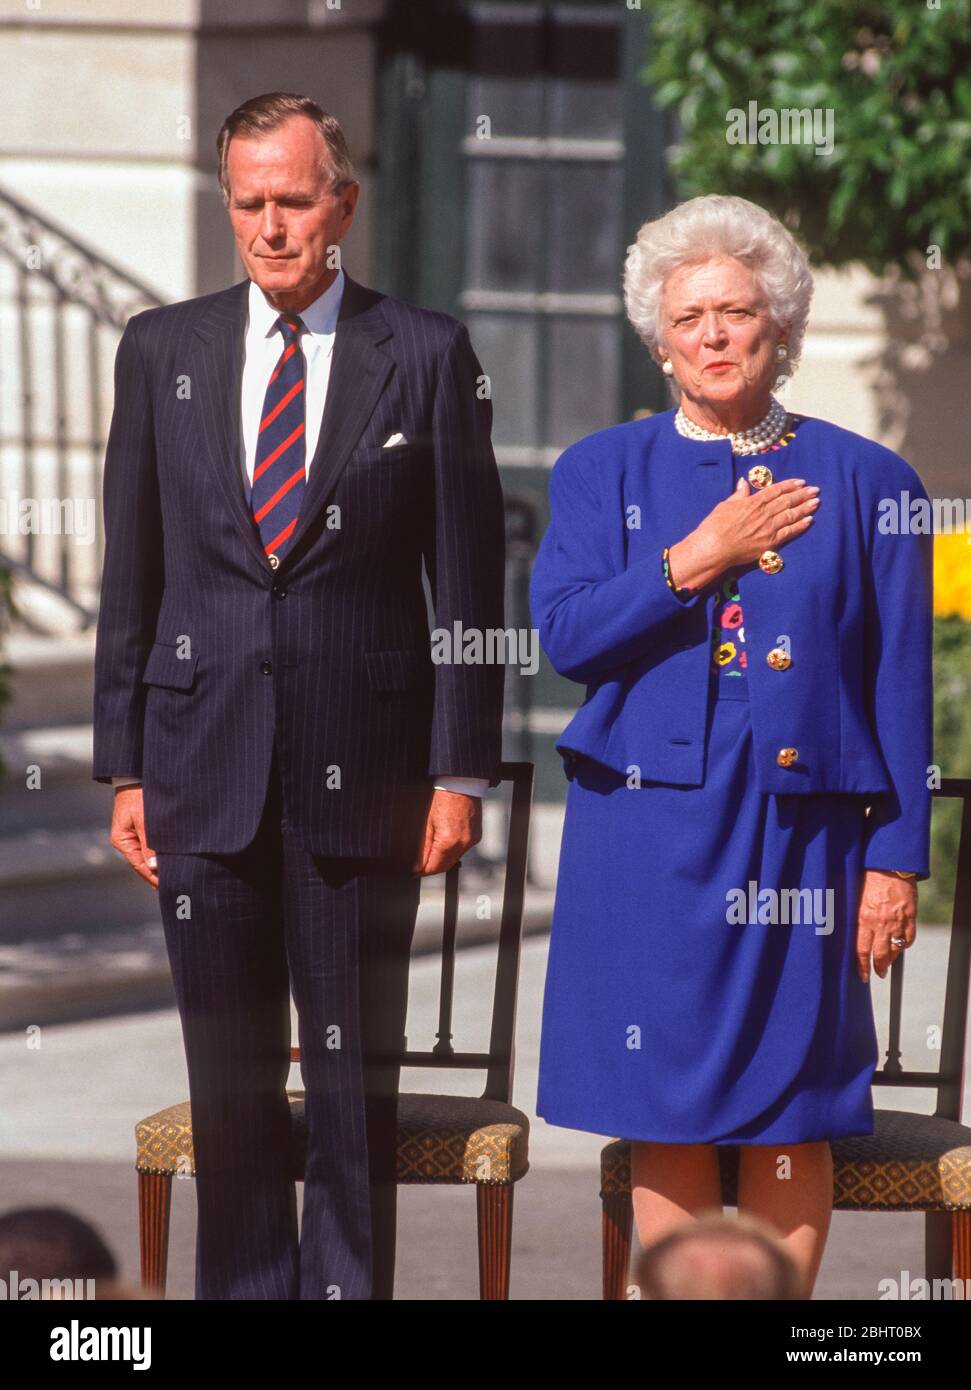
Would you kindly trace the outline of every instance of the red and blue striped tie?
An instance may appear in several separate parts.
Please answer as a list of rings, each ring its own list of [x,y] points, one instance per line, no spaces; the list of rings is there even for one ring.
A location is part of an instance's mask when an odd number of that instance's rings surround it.
[[[299,333],[305,327],[298,315],[280,314],[278,321],[285,345],[267,387],[260,423],[250,504],[265,550],[275,569],[294,532],[305,487],[305,361],[299,342]]]

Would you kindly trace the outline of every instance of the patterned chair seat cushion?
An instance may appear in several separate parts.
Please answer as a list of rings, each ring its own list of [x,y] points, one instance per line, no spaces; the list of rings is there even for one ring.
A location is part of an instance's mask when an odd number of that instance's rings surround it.
[[[833,1139],[831,1143],[834,1163],[834,1209],[851,1211],[971,1211],[971,1128],[951,1120],[903,1111],[876,1109],[873,1135]],[[630,1191],[630,1147],[628,1141],[618,1140],[605,1146],[601,1154],[601,1196],[622,1195]],[[735,1205],[737,1198],[738,1146],[718,1146],[725,1204]]]
[[[450,1095],[402,1093],[399,1097],[397,1170],[399,1183],[476,1183],[505,1184],[517,1181],[528,1169],[529,1118],[522,1112],[500,1101]],[[138,1172],[190,1176],[195,1175],[190,1106],[187,1100],[164,1109],[135,1124]],[[287,1091],[294,1134],[294,1177],[301,1178],[307,1138],[304,1110],[304,1091]]]

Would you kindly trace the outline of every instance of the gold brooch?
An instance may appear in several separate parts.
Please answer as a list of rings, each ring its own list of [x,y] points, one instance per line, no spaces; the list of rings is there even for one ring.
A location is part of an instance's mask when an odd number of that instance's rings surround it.
[[[770,484],[773,480],[773,475],[769,467],[765,465],[754,465],[748,472],[747,477],[750,484],[755,488],[760,489]]]
[[[794,748],[781,748],[777,754],[776,762],[782,767],[789,767],[796,763],[798,759],[798,749]]]
[[[791,656],[782,648],[778,647],[771,650],[767,655],[766,659],[768,664],[773,670],[782,671],[787,669],[791,666],[792,662]]]
[[[771,550],[766,550],[759,558],[759,566],[762,571],[768,574],[774,574],[780,571],[783,567],[784,563],[781,557],[775,552]]]

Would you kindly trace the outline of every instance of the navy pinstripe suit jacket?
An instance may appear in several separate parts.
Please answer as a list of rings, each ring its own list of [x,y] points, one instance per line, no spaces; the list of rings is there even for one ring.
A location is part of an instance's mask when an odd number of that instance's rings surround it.
[[[248,845],[259,824],[275,741],[289,819],[302,846],[315,854],[406,856],[416,848],[434,773],[500,779],[503,665],[433,664],[420,562],[426,560],[437,627],[503,627],[504,525],[501,487],[490,440],[492,405],[479,391],[480,366],[461,322],[364,288],[346,273],[325,408],[296,531],[276,571],[270,567],[248,508],[240,464],[239,415],[248,279],[219,293],[136,314],[119,343],[103,491],[106,545],[96,649],[93,777],[134,774],[143,778],[147,843],[162,852],[232,853]],[[397,431],[408,443],[383,450],[382,443]]]

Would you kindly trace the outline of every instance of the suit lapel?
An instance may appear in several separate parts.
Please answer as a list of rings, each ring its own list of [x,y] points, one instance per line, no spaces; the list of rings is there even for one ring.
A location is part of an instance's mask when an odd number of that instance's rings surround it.
[[[191,377],[194,389],[198,389],[200,405],[198,415],[212,471],[220,491],[245,543],[264,568],[268,566],[260,536],[247,504],[242,472],[240,445],[240,408],[245,330],[250,283],[247,279],[214,297],[194,331],[200,340],[193,361]]]
[[[320,433],[294,534],[280,565],[284,567],[336,483],[383,390],[394,365],[392,356],[376,346],[392,334],[379,306],[382,296],[353,280],[346,273],[334,343],[328,389]],[[240,430],[240,405],[249,284],[248,278],[213,298],[194,330],[199,339],[189,375],[200,402],[199,416],[205,446],[217,485],[244,541],[264,569],[271,570],[248,505],[242,473]]]

